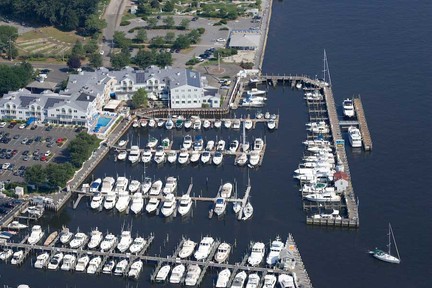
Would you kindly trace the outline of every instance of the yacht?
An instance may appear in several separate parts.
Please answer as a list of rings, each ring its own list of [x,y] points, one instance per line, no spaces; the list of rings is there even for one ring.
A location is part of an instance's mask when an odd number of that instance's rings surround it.
[[[198,265],[194,264],[196,265],[189,265],[186,276],[185,281],[185,285],[188,286],[195,286],[197,283],[198,278],[201,273],[201,269]]]
[[[253,207],[249,201],[244,207],[243,210],[243,216],[242,220],[246,220],[250,218],[253,214]]]
[[[146,119],[140,119],[139,123],[140,121],[140,126],[144,128],[148,125],[148,120]]]
[[[340,213],[339,210],[333,209],[331,213],[325,213],[315,214],[311,216],[314,219],[329,219],[340,220],[342,219],[339,213]]]
[[[262,261],[265,253],[265,244],[261,242],[256,242],[252,247],[251,253],[249,257],[248,258],[248,262],[251,266],[255,266],[259,265]]]
[[[165,128],[168,130],[170,130],[174,127],[174,123],[170,117],[166,122],[165,124]]]
[[[243,141],[245,142],[240,144],[240,149],[242,152],[246,152],[248,151],[250,147],[250,143],[247,141]]]
[[[193,143],[193,150],[195,151],[199,151],[203,150],[204,141],[201,135],[197,135],[195,138],[194,142]]]
[[[216,198],[214,206],[214,212],[219,216],[223,214],[225,212],[226,206],[227,205],[226,202],[225,198],[221,197],[217,198]]]
[[[240,201],[237,201],[233,203],[233,210],[235,214],[238,214],[242,209],[242,205]]]
[[[214,123],[214,127],[217,128],[221,128],[222,124],[222,121],[220,119],[216,119]]]
[[[155,280],[158,282],[164,282],[168,276],[169,273],[171,269],[171,266],[167,264],[167,265],[162,266],[156,275],[156,276]]]
[[[302,87],[302,82],[297,82],[296,84],[296,88],[299,89],[303,88]]]
[[[260,152],[256,150],[255,150],[251,151],[251,152],[249,156],[249,164],[253,167],[257,166],[259,164],[260,158]]]
[[[354,117],[355,111],[354,113],[354,109],[353,100],[349,99],[345,99],[343,102],[343,112],[344,116],[349,117]]]
[[[182,119],[177,119],[175,123],[175,125],[176,129],[180,129],[182,128],[184,124],[184,120]]]
[[[154,197],[150,197],[149,201],[146,206],[146,209],[147,213],[151,213],[155,212],[158,207],[160,203],[160,200],[158,198]]]
[[[88,255],[84,255],[84,256],[79,258],[75,267],[75,271],[81,272],[85,271],[90,260],[89,256]]]
[[[113,188],[115,181],[113,177],[105,177],[103,180],[101,188],[101,193],[104,195],[113,190]]]
[[[359,129],[355,127],[352,126],[348,128],[349,139],[350,143],[353,148],[357,148],[362,146],[362,137]]]
[[[190,161],[192,163],[197,163],[200,159],[201,154],[200,153],[200,152],[195,150],[191,152]]]
[[[258,110],[255,115],[255,118],[257,119],[261,119],[265,116],[264,115],[261,111]]]
[[[117,238],[114,234],[110,233],[108,233],[104,238],[100,245],[101,251],[104,252],[110,251],[115,245],[117,242]]]
[[[121,176],[117,178],[117,180],[116,185],[114,191],[117,193],[124,192],[126,191],[127,193],[127,189],[129,181],[126,177]]]
[[[266,274],[264,277],[264,281],[263,288],[274,288],[276,284],[277,280],[276,276],[272,274]]]
[[[129,190],[131,193],[135,193],[140,187],[141,183],[137,180],[132,180],[129,185]]]
[[[206,129],[210,128],[211,124],[212,123],[208,120],[206,118],[203,122],[203,128]]]
[[[229,151],[232,153],[235,153],[239,147],[239,141],[237,140],[235,140],[231,142],[229,147]]]
[[[201,155],[201,162],[204,164],[210,163],[211,159],[211,153],[208,151],[204,151]]]
[[[268,112],[265,112],[264,117],[266,119],[270,119],[270,115],[271,117],[270,112],[266,111]]]
[[[51,246],[49,245],[53,244],[54,240],[56,240],[59,233],[56,231],[55,231],[51,233],[45,240],[43,244],[45,246]]]
[[[70,248],[75,249],[79,248],[83,246],[84,246],[85,242],[87,241],[88,237],[85,233],[79,232],[77,233],[76,233],[74,237],[71,241],[69,245],[70,245]]]
[[[141,192],[144,194],[148,193],[148,192],[150,189],[152,185],[152,179],[149,177],[145,177],[143,183],[141,185]]]
[[[89,264],[87,268],[87,273],[90,274],[95,274],[100,266],[102,261],[102,258],[99,256],[97,256],[93,258],[89,261]]]
[[[181,259],[186,258],[192,255],[197,244],[191,240],[190,239],[183,241],[182,247],[178,255]]]
[[[163,126],[164,126],[165,122],[162,118],[161,118],[157,120],[157,127],[160,128]]]
[[[226,119],[224,122],[224,127],[228,129],[231,127],[232,123],[233,122],[229,119]]]
[[[232,128],[235,129],[240,129],[241,124],[241,120],[239,119],[234,119],[232,123]]]
[[[156,126],[156,122],[155,119],[151,118],[150,120],[149,118],[148,125],[150,128],[154,128]]]
[[[114,275],[117,275],[122,276],[125,272],[126,269],[128,265],[128,260],[124,259],[120,261],[119,261],[116,266],[114,271]]]
[[[150,189],[149,195],[156,196],[158,196],[160,193],[162,189],[162,186],[163,184],[161,180],[156,180],[158,181],[155,181],[152,185]]]
[[[147,242],[144,238],[140,237],[136,237],[138,238],[135,238],[131,245],[130,244],[129,251],[134,254],[141,252],[144,247],[147,243]]]
[[[182,148],[180,151],[178,158],[179,165],[180,164],[186,164],[189,160],[189,152],[185,149],[187,148]]]
[[[126,145],[127,143],[127,141],[125,140],[120,140],[118,143],[118,147],[122,147]]]
[[[132,197],[132,203],[130,209],[136,214],[140,213],[142,211],[144,203],[143,196],[144,195],[140,192],[136,192]]]
[[[198,118],[199,119],[195,119],[195,121],[193,123],[193,129],[195,130],[199,130],[201,129],[202,121]]]
[[[263,139],[259,138],[256,138],[254,141],[253,150],[257,151],[261,151],[263,149],[264,143]]]
[[[128,277],[137,279],[139,276],[142,270],[143,266],[143,262],[140,260],[136,260],[138,261],[133,262],[128,273]]]
[[[172,164],[174,164],[177,160],[177,152],[175,150],[171,150],[173,151],[168,152],[167,157],[168,162]]]
[[[47,268],[50,270],[57,270],[59,268],[60,264],[63,259],[64,256],[63,253],[59,252],[60,253],[55,254],[51,259],[48,264]]]
[[[170,147],[170,139],[167,137],[162,140],[162,144],[161,146],[165,149],[169,149]]]
[[[117,249],[122,253],[123,253],[128,250],[133,241],[133,239],[131,236],[131,232],[129,231],[122,231],[120,240],[117,246]]]
[[[186,269],[184,265],[182,264],[177,264],[172,270],[171,275],[169,279],[169,282],[173,284],[179,284],[182,279]]]
[[[170,193],[176,192],[175,191],[177,187],[177,178],[171,176],[167,178],[166,183],[163,189],[163,194],[166,195]]]
[[[216,150],[219,151],[224,151],[225,149],[225,143],[227,143],[223,140],[219,140],[217,144]]]
[[[279,236],[277,236],[275,240],[271,243],[270,251],[266,259],[266,263],[271,266],[275,265],[279,260],[281,251],[283,249],[284,245]]]
[[[14,253],[12,249],[5,249],[7,248],[3,249],[0,253],[0,260],[1,260],[5,261],[9,259],[13,254]]]
[[[45,252],[37,256],[36,260],[34,264],[34,268],[41,269],[45,268],[48,263],[49,257],[50,257],[48,252]]]
[[[118,194],[118,199],[116,204],[115,205],[116,208],[119,213],[125,212],[128,207],[131,199],[130,195],[128,191],[120,191]]]
[[[290,275],[286,274],[280,274],[278,277],[278,281],[281,287],[282,288],[294,288],[296,287],[294,282],[294,278]]]
[[[19,221],[15,221],[17,220],[13,221],[7,225],[8,228],[12,230],[18,230],[27,228],[28,226],[24,224],[19,223]]]
[[[223,184],[222,187],[221,191],[220,196],[224,198],[228,198],[231,197],[233,189],[233,187],[232,183],[227,182]]]
[[[74,234],[68,228],[64,227],[60,233],[60,236],[59,240],[62,244],[66,244],[73,238]]]
[[[24,251],[22,250],[18,250],[17,252],[13,253],[11,261],[12,266],[13,265],[17,265],[21,263],[21,262],[24,258]]]
[[[341,198],[340,196],[335,194],[335,192],[325,192],[321,193],[317,193],[311,194],[305,196],[305,199],[314,202],[338,202],[342,199]]]
[[[231,250],[231,245],[225,242],[224,242],[219,245],[216,253],[214,257],[214,259],[217,263],[221,263],[225,262],[228,258],[229,254]]]
[[[104,205],[103,207],[107,210],[111,210],[110,209],[114,208],[115,205],[117,201],[117,194],[114,192],[108,192],[105,198]]]
[[[221,164],[223,159],[223,155],[221,151],[216,151],[213,157],[213,162],[215,165],[219,165]]]
[[[214,244],[214,239],[211,237],[204,237],[201,241],[197,250],[194,254],[194,257],[198,260],[205,260],[209,255]]]
[[[215,145],[215,141],[211,140],[209,140],[206,145],[205,150],[207,151],[211,151],[213,150]]]
[[[269,130],[274,130],[276,126],[276,124],[275,120],[272,119],[267,122],[267,126]]]
[[[158,142],[158,139],[154,137],[150,136],[149,137],[147,145],[149,148],[153,148],[157,146]]]
[[[165,157],[166,155],[163,146],[161,146],[161,145],[157,147],[156,150],[154,158],[154,160],[157,164],[161,164],[161,163],[165,162]]]
[[[72,254],[66,254],[63,259],[63,262],[60,268],[61,270],[66,271],[74,270],[75,269],[76,261],[76,256]]]
[[[145,147],[142,155],[142,159],[141,159],[143,163],[149,163],[152,159],[152,151],[150,147]]]
[[[190,210],[192,205],[192,201],[191,197],[187,194],[185,194],[179,199],[178,212],[181,216],[182,216],[186,215]]]
[[[176,200],[174,194],[170,193],[166,195],[161,210],[162,215],[163,215],[166,217],[168,217],[172,215],[176,208]]]
[[[44,233],[40,225],[34,225],[32,228],[31,233],[27,241],[31,245],[33,245],[37,243],[41,240],[44,235]]]
[[[89,191],[92,192],[98,192],[102,182],[102,179],[101,178],[97,178],[97,179],[93,181],[90,185]]]
[[[135,128],[139,127],[139,123],[138,120],[135,119],[133,122],[132,127]]]
[[[190,119],[186,119],[188,120],[185,120],[184,125],[185,129],[190,129],[192,126],[192,121]]]
[[[215,288],[226,288],[229,282],[230,277],[231,275],[231,271],[227,268],[222,270],[218,273],[218,276]]]
[[[245,129],[249,130],[253,127],[253,123],[251,119],[245,119],[244,121],[244,125]]]
[[[246,280],[247,276],[246,272],[244,271],[240,271],[242,272],[237,273],[232,283],[231,288],[243,288],[243,286]]]
[[[256,273],[251,273],[253,274],[249,274],[247,283],[246,284],[246,288],[257,288],[261,286],[259,286],[260,280],[260,278],[258,274]]]
[[[97,229],[92,230],[89,243],[87,245],[89,249],[93,249],[97,248],[102,241],[103,239],[103,233],[96,228]]]
[[[250,90],[245,92],[250,96],[254,96],[265,95],[266,93],[266,91],[257,89],[258,88],[253,88]]]
[[[243,152],[243,153],[240,154],[237,158],[235,164],[239,166],[243,166],[247,164],[248,160],[247,154]]]
[[[91,208],[97,210],[95,209],[100,209],[102,205],[104,199],[104,195],[103,197],[102,193],[96,193],[92,198],[91,205],[90,203]]]
[[[132,164],[137,163],[140,159],[140,151],[139,146],[133,145],[130,150],[128,157],[128,159]]]
[[[108,260],[104,266],[102,270],[102,273],[105,274],[111,274],[116,265],[116,264],[115,260],[111,259],[112,260]]]

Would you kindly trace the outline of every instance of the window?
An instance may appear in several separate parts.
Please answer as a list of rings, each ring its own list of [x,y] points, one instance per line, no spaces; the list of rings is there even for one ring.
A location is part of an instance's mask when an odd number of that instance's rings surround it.
[[[54,117],[56,115],[52,114],[51,113],[51,117]]]
[[[191,102],[189,99],[188,103],[190,104]]]
[[[55,110],[58,112],[61,110],[57,109]]]
[[[176,104],[179,104],[181,102],[179,101],[175,101]]]
[[[85,119],[85,116],[82,116],[79,118],[84,119]]]
[[[185,101],[181,101],[182,104],[185,104]]]
[[[191,92],[191,89],[188,89],[188,92]]]
[[[197,100],[192,101],[195,103],[197,103]]]
[[[19,111],[19,114],[22,114],[22,111]]]
[[[77,110],[74,110],[75,113],[77,113]]]
[[[194,89],[194,91],[198,91],[198,89]]]

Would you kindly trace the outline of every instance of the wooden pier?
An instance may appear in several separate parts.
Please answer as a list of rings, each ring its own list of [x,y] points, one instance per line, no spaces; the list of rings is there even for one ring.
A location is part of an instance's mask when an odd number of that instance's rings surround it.
[[[366,120],[364,111],[362,103],[360,97],[354,97],[353,101],[354,103],[355,112],[358,120],[361,133],[362,134],[363,146],[366,151],[368,151],[372,150],[372,141],[371,137]]]

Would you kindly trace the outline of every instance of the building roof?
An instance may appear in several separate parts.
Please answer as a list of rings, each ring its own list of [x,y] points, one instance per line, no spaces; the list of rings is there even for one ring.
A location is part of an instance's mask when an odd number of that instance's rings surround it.
[[[334,181],[341,180],[339,179],[348,180],[349,177],[348,177],[347,173],[341,171],[337,171],[339,172],[334,173],[333,178],[334,176]]]
[[[54,82],[45,81],[43,82],[36,81],[34,81],[32,82],[26,86],[27,88],[32,89],[39,89],[55,91],[54,90],[58,84]]]
[[[115,110],[120,105],[122,101],[120,100],[115,100],[113,99],[109,101],[104,107],[104,109]]]
[[[259,46],[261,36],[261,32],[258,30],[234,30],[230,33],[229,42],[229,46],[232,47],[245,47],[243,48],[255,47],[255,48]]]

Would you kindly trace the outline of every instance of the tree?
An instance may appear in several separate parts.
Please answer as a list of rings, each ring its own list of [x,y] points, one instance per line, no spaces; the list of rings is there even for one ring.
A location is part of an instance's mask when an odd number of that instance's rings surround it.
[[[173,17],[174,16],[167,16],[169,17],[165,17],[163,20],[163,22],[167,28],[171,28],[175,25],[175,21]]]
[[[85,54],[85,51],[83,46],[81,42],[77,40],[74,45],[71,52],[71,55],[78,56],[80,58],[84,58]]]
[[[89,42],[84,45],[84,50],[87,55],[92,54],[98,51],[99,47],[97,41],[93,39],[92,38]]]
[[[139,43],[144,43],[147,39],[147,34],[144,28],[142,28],[138,30],[136,38]]]
[[[132,44],[132,43],[131,39],[127,38],[124,32],[116,31],[114,32],[113,41],[116,47],[123,49],[125,48],[129,48]]]
[[[141,88],[137,90],[132,97],[132,104],[134,108],[148,107],[147,106],[148,102],[147,91],[143,88]]]
[[[95,68],[98,68],[102,66],[103,65],[103,61],[102,56],[100,53],[96,52],[89,56],[89,61],[91,66]]]
[[[27,183],[35,185],[37,188],[45,183],[47,179],[47,175],[46,171],[42,166],[41,164],[37,164],[32,166],[31,166],[26,169],[24,177]]]
[[[188,27],[190,22],[190,20],[185,18],[181,20],[180,25],[179,25],[181,29],[185,30],[189,28]]]
[[[16,27],[3,25],[1,26],[0,27],[0,52],[5,52],[7,53],[7,57],[11,59],[17,57],[18,55],[18,51],[15,46],[15,40],[17,39],[18,35],[18,31]]]
[[[158,20],[157,18],[151,17],[153,18],[148,18],[147,20],[147,24],[149,29],[153,29],[157,26]]]
[[[173,12],[174,9],[174,5],[172,1],[167,1],[164,6],[163,5],[162,11],[167,12]]]
[[[144,69],[153,64],[155,60],[154,59],[155,54],[150,51],[140,49],[137,54],[134,58],[134,63],[140,67],[140,68]]]
[[[50,186],[57,187],[62,187],[66,186],[67,181],[73,177],[74,171],[73,165],[69,163],[55,164],[51,163],[45,168],[46,170],[47,180]]]
[[[195,29],[193,30],[189,33],[188,32],[187,36],[189,39],[191,43],[192,44],[196,44],[198,43],[200,39],[200,35],[201,35],[199,31]]]
[[[97,14],[91,14],[93,15],[89,16],[85,22],[85,31],[87,35],[92,35],[100,31],[106,27],[107,26],[107,22],[106,24],[105,20],[99,18]]]
[[[130,64],[130,58],[129,54],[122,52],[111,56],[111,64],[113,68],[117,70],[121,69]]]
[[[71,55],[68,60],[67,63],[68,67],[72,69],[76,69],[81,67],[81,61],[79,56],[75,55]]]
[[[153,38],[152,38],[150,42],[150,47],[155,48],[162,47],[166,44],[164,38],[161,36],[157,36]]]
[[[160,52],[158,56],[156,58],[155,64],[160,67],[170,66],[172,63],[172,54],[168,52]]]
[[[185,49],[189,47],[190,47],[191,42],[188,36],[186,35],[178,35],[172,46],[175,49]]]
[[[165,41],[170,43],[171,42],[175,39],[175,33],[173,32],[167,32],[167,33],[164,38],[165,38]]]
[[[160,4],[158,0],[151,0],[150,5],[153,9],[158,9],[160,8]]]
[[[14,91],[20,88],[24,87],[32,80],[33,74],[33,68],[31,64],[25,62],[18,65],[12,66],[4,65],[0,65],[0,94],[6,93],[9,91]]]

